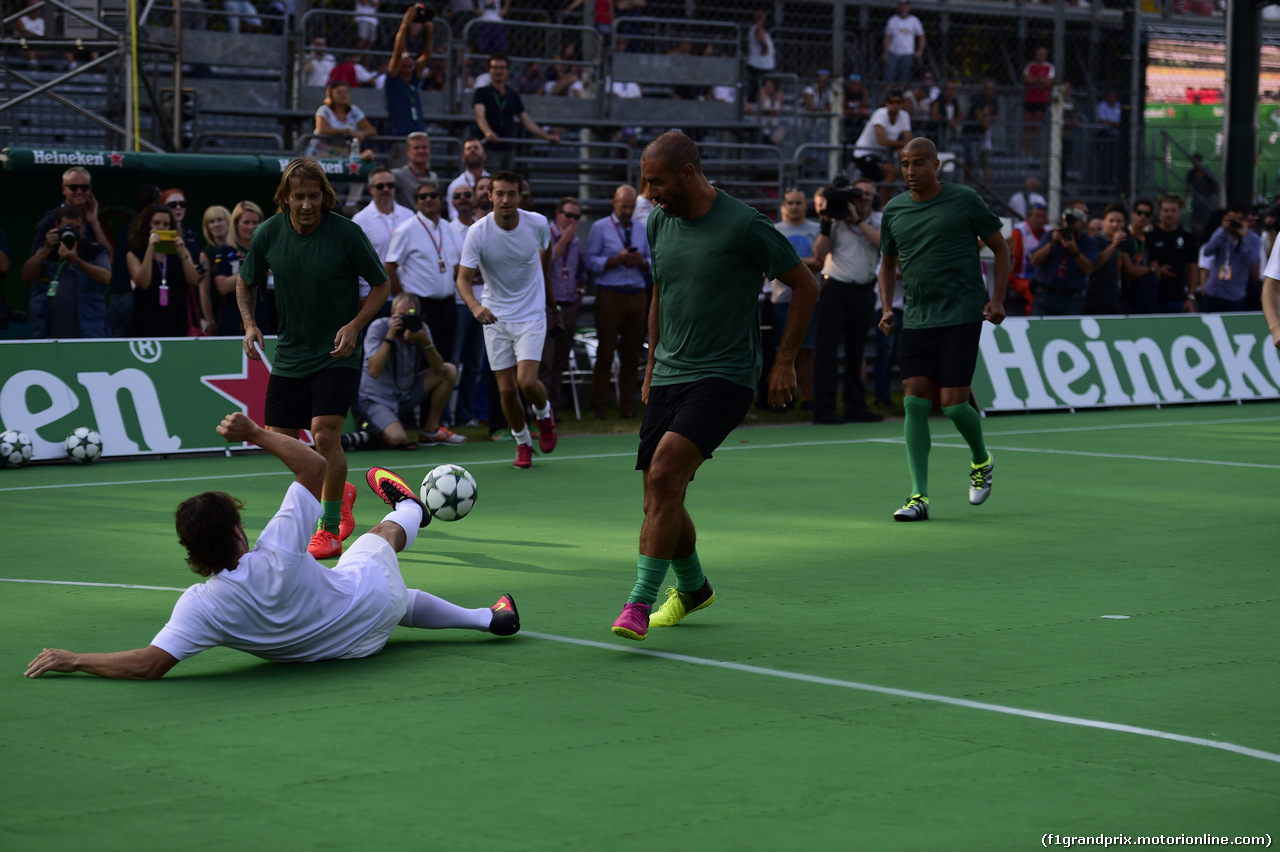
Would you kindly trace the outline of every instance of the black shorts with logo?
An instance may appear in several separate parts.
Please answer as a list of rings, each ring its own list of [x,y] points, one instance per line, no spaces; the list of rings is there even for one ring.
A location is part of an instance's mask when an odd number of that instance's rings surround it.
[[[971,386],[976,365],[983,322],[979,321],[959,325],[914,329],[902,329],[899,344],[901,378],[926,377],[935,380],[939,387],[958,388]]]
[[[360,370],[345,367],[333,367],[305,377],[284,377],[272,373],[267,387],[265,407],[265,426],[286,429],[310,429],[313,418],[321,416],[346,416],[360,379]]]
[[[640,442],[636,470],[646,470],[664,434],[669,431],[682,435],[694,443],[706,459],[710,459],[713,452],[735,428],[741,425],[755,396],[755,390],[718,378],[709,378],[683,384],[652,386],[640,431]]]

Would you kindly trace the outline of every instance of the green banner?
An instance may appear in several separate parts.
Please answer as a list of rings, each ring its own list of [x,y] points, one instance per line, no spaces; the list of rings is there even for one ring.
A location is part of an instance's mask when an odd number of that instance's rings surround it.
[[[984,325],[973,389],[980,406],[989,411],[1011,411],[1271,399],[1280,398],[1280,358],[1260,313],[1132,317],[1008,318],[1000,326]]]
[[[102,436],[105,456],[123,456],[223,450],[229,446],[214,432],[224,415],[238,410],[262,424],[270,360],[276,340],[266,339],[267,362],[247,359],[239,338],[161,339],[0,342],[0,426],[25,432],[33,441],[36,459],[64,459],[64,440],[77,426],[95,428]]]
[[[104,170],[163,185],[189,177],[241,179],[278,179],[292,157],[249,155],[184,154],[117,151],[92,151],[53,149],[7,148],[0,157],[7,172],[47,172],[57,175],[74,166],[86,167],[94,176]],[[372,162],[325,158],[319,160],[329,180],[363,180],[374,167]]]

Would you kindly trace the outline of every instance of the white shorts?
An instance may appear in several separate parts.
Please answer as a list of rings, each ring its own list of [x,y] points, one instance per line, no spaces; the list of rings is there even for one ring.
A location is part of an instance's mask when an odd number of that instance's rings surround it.
[[[488,359],[491,369],[497,371],[513,367],[520,361],[541,361],[546,333],[546,319],[543,317],[533,321],[523,322],[506,322],[499,320],[491,324],[482,326]]]
[[[354,572],[361,575],[360,586],[373,588],[380,597],[385,593],[386,601],[382,615],[356,645],[340,656],[343,658],[359,658],[376,654],[386,643],[392,631],[404,616],[408,605],[407,588],[399,569],[398,557],[392,546],[382,537],[366,533],[344,552],[333,570]]]

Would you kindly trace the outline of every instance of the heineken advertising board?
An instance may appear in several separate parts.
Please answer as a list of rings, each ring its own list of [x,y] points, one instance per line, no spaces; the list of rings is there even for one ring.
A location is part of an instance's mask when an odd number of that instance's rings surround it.
[[[262,424],[270,361],[276,338],[266,339],[267,363],[245,357],[240,338],[162,339],[0,342],[0,426],[25,432],[33,441],[36,459],[65,459],[63,441],[78,426],[89,426],[101,433],[106,457],[224,450],[228,445],[214,430],[226,414],[239,410]]]
[[[1280,358],[1260,313],[1134,317],[1007,318],[1000,326],[984,325],[973,391],[982,409],[1010,411],[1271,399],[1280,398]]]

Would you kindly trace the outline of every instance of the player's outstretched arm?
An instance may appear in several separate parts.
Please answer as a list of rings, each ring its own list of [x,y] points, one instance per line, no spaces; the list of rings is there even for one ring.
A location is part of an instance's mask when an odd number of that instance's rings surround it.
[[[103,677],[118,679],[152,680],[160,678],[180,661],[153,644],[144,648],[118,652],[78,654],[60,649],[45,649],[31,661],[24,674],[30,678],[37,678],[48,672],[60,672],[64,673],[83,672]]]
[[[282,461],[294,473],[296,481],[308,489],[319,501],[326,468],[325,458],[296,438],[264,429],[241,412],[235,412],[226,416],[217,428],[217,432],[230,443],[250,442],[270,452]]]

